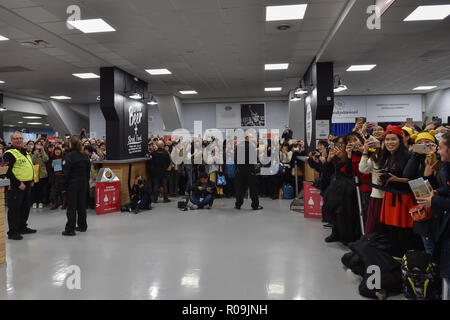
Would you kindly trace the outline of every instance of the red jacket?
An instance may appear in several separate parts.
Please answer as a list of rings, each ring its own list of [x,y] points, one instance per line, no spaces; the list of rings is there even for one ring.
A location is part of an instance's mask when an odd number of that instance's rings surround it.
[[[372,175],[371,173],[367,174],[364,174],[359,171],[359,163],[361,159],[361,155],[360,155],[356,153],[352,153],[352,157],[351,159],[347,159],[347,163],[341,169],[342,172],[347,176],[354,176],[356,172],[356,174],[362,182],[372,183]],[[360,186],[360,190],[364,192],[371,192],[372,188],[367,185],[363,184]]]

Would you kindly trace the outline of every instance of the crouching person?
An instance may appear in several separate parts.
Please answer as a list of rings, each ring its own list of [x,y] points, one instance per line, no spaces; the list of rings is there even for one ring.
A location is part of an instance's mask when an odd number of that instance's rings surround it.
[[[209,210],[212,206],[214,201],[214,196],[216,191],[216,187],[214,183],[210,181],[208,175],[205,173],[201,173],[197,182],[192,186],[191,191],[190,201],[192,204],[190,209],[202,209],[206,206]]]
[[[131,191],[131,202],[121,207],[121,211],[124,212],[124,211],[133,212],[136,214],[143,210],[152,210],[151,203],[151,194],[152,194],[150,185],[144,180],[142,176],[137,176],[134,184]]]

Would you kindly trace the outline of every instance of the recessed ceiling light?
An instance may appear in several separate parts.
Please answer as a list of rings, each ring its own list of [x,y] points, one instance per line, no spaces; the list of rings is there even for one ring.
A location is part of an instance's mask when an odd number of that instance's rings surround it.
[[[416,21],[437,20],[441,20],[446,18],[450,13],[450,5],[434,5],[420,6],[415,9],[409,16],[404,19],[404,21]]]
[[[38,122],[30,122],[26,124],[30,125],[42,125],[42,123]]]
[[[70,100],[71,98],[72,97],[62,96],[52,96],[49,98],[59,100]]]
[[[84,33],[93,33],[108,32],[117,31],[102,19],[88,19],[86,20],[80,20],[68,21],[67,23],[71,25]]]
[[[349,88],[345,85],[341,85],[343,84],[340,85],[334,89],[334,93],[338,93],[346,90]]]
[[[23,123],[22,121],[20,121],[16,123],[20,124],[24,124]]]
[[[180,92],[180,93],[185,95],[198,94],[197,91],[193,90],[188,90],[182,91],[184,90],[178,92]]]
[[[90,79],[99,78],[101,77],[96,74],[92,73],[77,73],[73,74],[73,76],[83,79]]]
[[[373,65],[353,65],[349,67],[346,71],[352,72],[353,71],[369,71],[376,67],[376,64],[371,64]]]
[[[0,35],[0,41],[5,41],[10,39],[6,37]]]
[[[278,91],[282,91],[282,87],[268,87],[270,88],[265,88],[265,91],[268,92]]]
[[[265,64],[265,70],[284,70],[288,69],[289,65],[289,63],[279,63],[277,64]]]
[[[45,126],[50,126],[50,124],[45,124]]]
[[[28,119],[40,119],[43,117],[37,116],[24,116],[21,118]]]
[[[0,84],[4,84],[6,82],[4,81],[0,80]]]
[[[142,95],[138,93],[132,93],[129,97],[129,98],[137,100],[142,99]]]
[[[435,88],[438,86],[420,86],[413,89],[414,90],[430,90]]]
[[[293,20],[299,20],[303,19],[307,8],[307,4],[301,4],[297,5],[293,5],[271,6],[266,6],[266,21],[270,21]]]
[[[167,69],[146,69],[145,71],[152,75],[164,75],[173,74]]]

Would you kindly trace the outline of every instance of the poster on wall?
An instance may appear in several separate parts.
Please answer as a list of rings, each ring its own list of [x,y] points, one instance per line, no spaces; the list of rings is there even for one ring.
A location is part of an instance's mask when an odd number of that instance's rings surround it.
[[[335,97],[334,104],[333,114],[332,119],[332,123],[353,123],[356,117],[367,117],[366,102],[365,97],[359,96],[338,96],[340,97]]]
[[[310,148],[311,145],[312,137],[312,111],[311,106],[310,99],[306,99],[307,104],[306,119],[306,132],[307,144]]]
[[[266,115],[265,108],[265,103],[256,103],[252,104],[241,104],[241,127],[264,127],[266,124],[265,113]]]
[[[238,103],[230,103],[226,104],[216,104],[216,127],[223,129],[232,128],[236,128],[240,127],[241,123],[241,105]]]
[[[330,132],[329,120],[316,120],[316,139],[319,140],[327,140]]]
[[[144,152],[143,145],[143,132],[148,129],[144,124],[143,118],[144,114],[144,109],[145,107],[143,103],[130,99],[126,99],[125,104],[124,113],[125,111],[125,119],[128,119],[128,121],[125,125],[125,132],[127,137],[126,150],[129,155],[141,154]]]
[[[405,122],[407,118],[413,118],[413,121],[422,122],[422,95],[384,95],[382,96],[370,96],[366,97],[367,115],[367,120],[373,122]]]

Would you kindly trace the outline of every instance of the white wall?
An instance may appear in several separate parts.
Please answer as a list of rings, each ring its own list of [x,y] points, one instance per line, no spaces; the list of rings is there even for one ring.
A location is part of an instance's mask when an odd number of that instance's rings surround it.
[[[89,107],[89,121],[90,135],[95,137],[96,138],[103,138],[103,136],[106,136],[106,122],[102,112],[99,104],[90,104]]]
[[[21,99],[4,96],[4,107],[9,110],[11,111],[28,113],[32,113],[42,115],[47,115],[47,113],[39,102],[35,102],[24,99]]]
[[[442,119],[445,124],[449,115],[450,116],[450,89],[440,90],[425,95],[425,112],[429,117],[431,122],[432,116],[437,116]]]
[[[203,131],[210,128],[216,128],[216,103],[196,103],[194,104],[183,104],[183,113],[182,111],[184,128],[193,133],[194,128],[194,121],[202,121]],[[280,129],[280,135],[283,131],[286,124],[288,124],[288,101],[270,101],[266,103],[266,129]],[[260,102],[259,100],[254,102]]]

